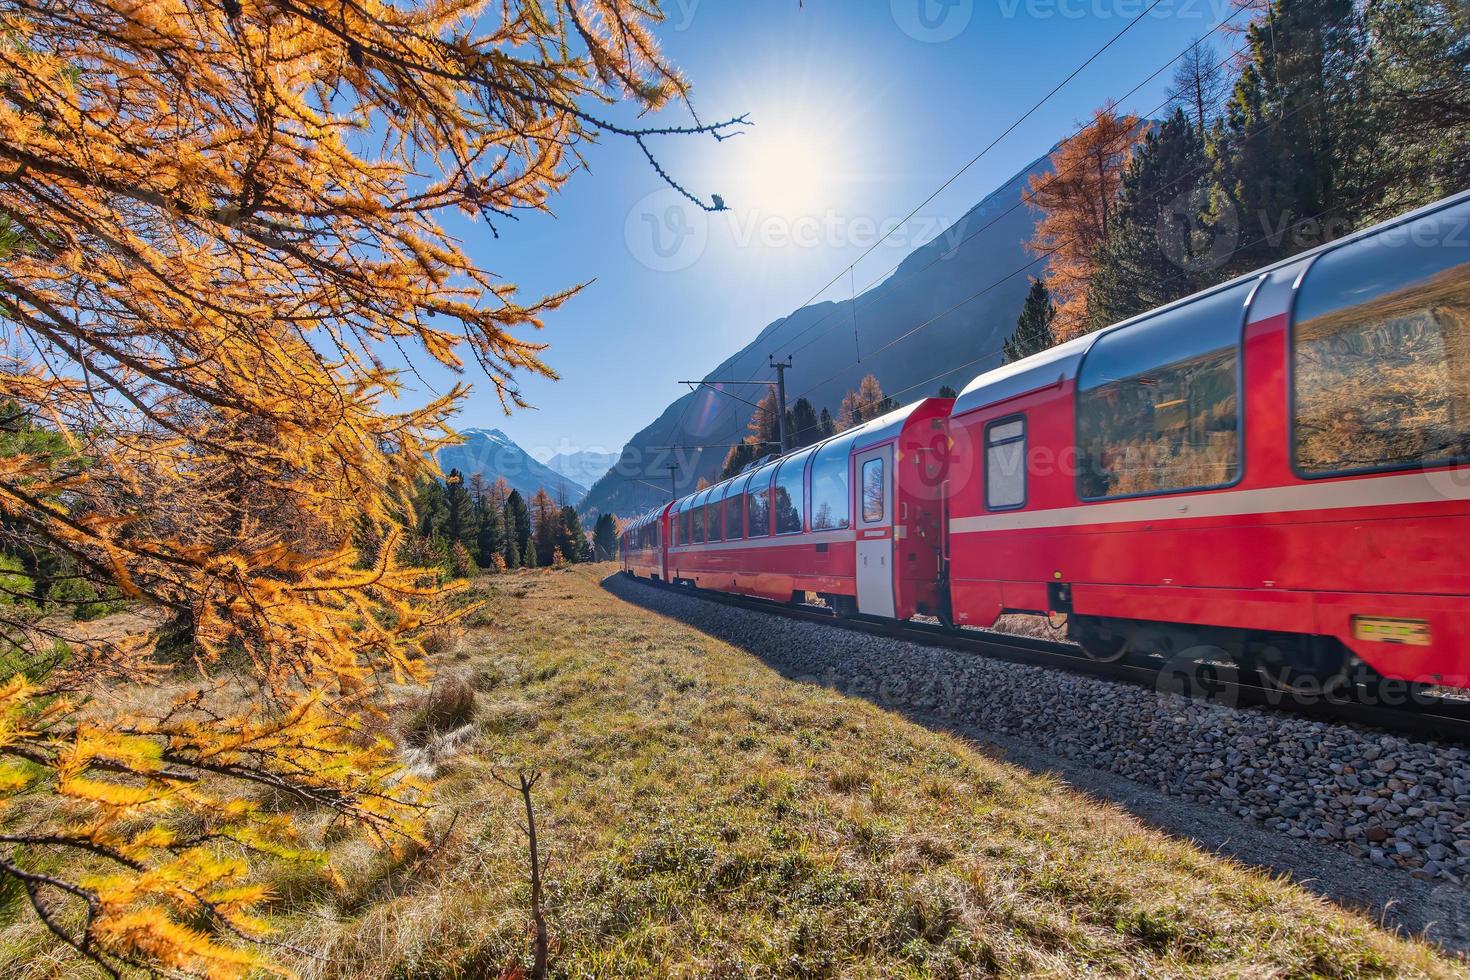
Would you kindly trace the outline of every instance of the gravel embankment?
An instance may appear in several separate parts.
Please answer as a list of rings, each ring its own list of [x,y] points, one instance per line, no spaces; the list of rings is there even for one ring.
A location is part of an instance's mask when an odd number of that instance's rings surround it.
[[[728,607],[667,591],[615,580],[609,586],[639,604],[676,616],[753,652],[794,678],[820,683],[892,708],[1035,744],[1051,755],[1129,778],[1166,795],[1202,805],[1288,837],[1326,843],[1381,868],[1400,869],[1425,881],[1462,885],[1470,873],[1470,749],[1311,720],[1283,713],[1202,704],[1176,696],[1045,668],[1025,666]]]

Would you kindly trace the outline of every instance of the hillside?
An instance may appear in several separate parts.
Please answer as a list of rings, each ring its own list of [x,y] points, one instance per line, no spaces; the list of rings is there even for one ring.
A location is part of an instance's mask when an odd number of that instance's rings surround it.
[[[943,383],[961,389],[971,378],[1001,363],[1001,346],[1013,330],[1031,276],[1045,269],[1023,246],[1032,236],[1036,214],[1019,201],[1029,175],[1047,170],[1047,157],[1040,158],[988,196],[949,229],[910,254],[890,277],[852,301],[818,303],[766,326],[751,343],[704,376],[731,379],[771,377],[766,357],[793,355],[794,364],[787,374],[789,403],[804,395],[818,409],[836,410],[844,393],[855,388],[864,374],[876,374],[885,391],[904,402],[935,393]],[[705,388],[677,399],[625,446],[622,458],[638,462],[653,484],[666,485],[668,456],[651,451],[653,447],[722,445],[742,439],[751,411],[748,405]],[[649,486],[632,480],[604,478],[593,484],[580,509],[630,516],[668,498]],[[717,474],[726,451],[720,447],[691,455],[693,464],[680,473],[680,490]],[[857,348],[867,352],[859,362]]]
[[[584,485],[536,460],[499,429],[468,428],[460,431],[464,443],[440,449],[436,458],[444,473],[456,468],[467,477],[477,473],[490,482],[502,477],[509,486],[528,498],[543,487],[553,498],[574,504],[583,499],[587,491]]]

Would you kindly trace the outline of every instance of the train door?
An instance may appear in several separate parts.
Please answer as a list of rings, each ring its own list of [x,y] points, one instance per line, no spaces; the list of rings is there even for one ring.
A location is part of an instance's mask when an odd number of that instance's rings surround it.
[[[893,564],[893,448],[892,443],[856,454],[857,496],[856,546],[857,560],[857,596],[859,612],[867,615],[895,617],[895,602]]]

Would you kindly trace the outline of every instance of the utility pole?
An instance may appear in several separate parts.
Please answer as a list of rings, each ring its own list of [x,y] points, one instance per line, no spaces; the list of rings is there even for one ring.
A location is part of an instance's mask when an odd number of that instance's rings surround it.
[[[665,466],[670,471],[671,488],[670,486],[671,496],[671,500],[677,500],[677,478],[679,467],[678,462],[671,462]]]
[[[781,451],[783,455],[790,450],[790,438],[787,430],[786,405],[785,370],[792,366],[792,358],[790,354],[784,361],[776,361],[773,355],[768,355],[770,364],[777,372],[777,390],[779,437],[781,445]]]

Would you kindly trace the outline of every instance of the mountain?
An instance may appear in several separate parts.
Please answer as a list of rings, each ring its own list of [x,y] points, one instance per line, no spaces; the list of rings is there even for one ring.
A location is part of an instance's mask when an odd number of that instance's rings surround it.
[[[445,447],[437,453],[437,461],[446,474],[452,469],[458,469],[467,477],[477,473],[490,482],[503,477],[509,486],[528,499],[540,488],[545,488],[552,498],[575,504],[587,494],[583,485],[537,461],[499,429],[470,428],[459,431],[464,440],[462,444]]]
[[[766,326],[750,344],[714,368],[705,378],[774,380],[767,356],[793,356],[793,366],[786,372],[788,405],[804,395],[819,412],[824,407],[836,414],[842,397],[869,372],[877,376],[885,392],[902,404],[935,394],[942,384],[961,389],[974,377],[1001,364],[1003,342],[1013,333],[1032,276],[1041,276],[1046,266],[1024,247],[1033,236],[1037,214],[1021,200],[1028,176],[1049,170],[1048,153],[985,198],[947,231],[910,253],[892,274],[853,300],[813,304]],[[679,493],[693,489],[701,478],[713,480],[721,469],[727,445],[743,439],[752,408],[743,401],[761,389],[741,386],[728,396],[706,387],[678,398],[624,447],[618,472],[597,480],[580,506],[584,512],[633,516],[669,498],[656,487],[669,484],[669,463],[678,462]],[[692,447],[675,455],[663,447]]]
[[[569,453],[559,453],[544,462],[548,468],[574,482],[586,487],[590,487],[606,474],[611,467],[619,460],[621,454],[614,452],[581,451]]]

